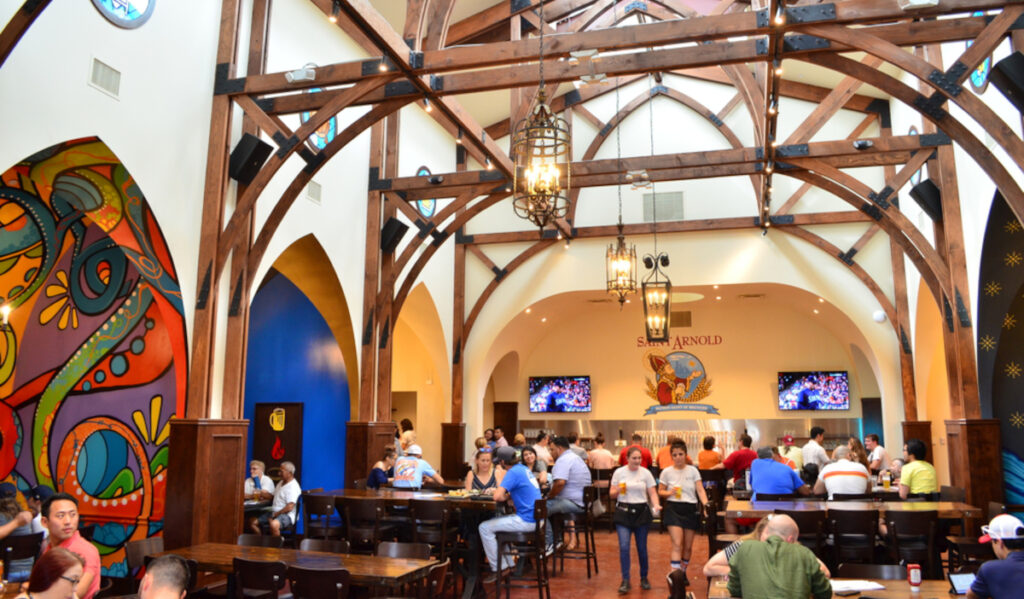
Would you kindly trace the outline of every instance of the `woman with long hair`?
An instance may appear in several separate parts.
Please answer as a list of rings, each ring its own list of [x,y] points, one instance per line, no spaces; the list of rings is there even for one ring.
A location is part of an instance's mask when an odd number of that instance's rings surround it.
[[[495,489],[503,477],[503,471],[493,465],[491,451],[478,450],[475,455],[473,468],[467,473],[464,486],[466,491],[478,491],[482,493],[493,493]]]
[[[617,500],[613,518],[618,536],[620,564],[622,581],[618,591],[620,595],[630,592],[630,552],[629,543],[631,534],[635,539],[640,569],[641,588],[648,591],[651,587],[648,577],[647,533],[649,525],[660,510],[660,502],[654,477],[647,468],[642,468],[642,453],[639,446],[630,446],[627,455],[627,465],[620,467],[613,473],[609,490],[610,499]]]
[[[850,436],[848,444],[851,454],[851,459],[864,465],[870,473],[870,463],[868,460],[868,455],[866,450],[859,438]]]
[[[660,473],[658,492],[660,498],[666,501],[663,520],[670,534],[671,544],[670,564],[672,569],[681,569],[685,572],[690,560],[694,537],[701,526],[701,505],[706,505],[708,501],[699,470],[693,466],[686,463],[687,449],[684,441],[676,440],[670,447],[670,454],[673,464]]]
[[[393,476],[393,468],[396,458],[396,452],[395,447],[391,445],[386,445],[384,451],[384,457],[374,465],[367,480],[367,488],[373,489],[377,489],[388,484]]]
[[[84,559],[78,555],[66,549],[58,547],[50,549],[39,558],[32,569],[26,592],[19,595],[17,599],[72,599],[76,597],[75,590],[84,570]]]
[[[521,461],[526,468],[534,475],[541,487],[547,486],[547,465],[543,461],[539,459],[535,450],[531,446],[526,446],[522,449],[521,456]]]

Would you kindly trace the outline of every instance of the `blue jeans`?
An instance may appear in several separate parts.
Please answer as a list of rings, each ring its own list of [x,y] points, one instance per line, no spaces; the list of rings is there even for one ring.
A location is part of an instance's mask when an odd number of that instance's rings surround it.
[[[618,535],[619,547],[620,566],[622,574],[622,580],[626,581],[630,581],[630,566],[631,568],[629,543],[631,533],[635,536],[635,540],[640,568],[640,575],[641,579],[646,579],[648,574],[647,536],[649,530],[647,526],[642,526],[635,528],[630,528],[616,524],[616,530]]]
[[[547,508],[549,516],[560,514],[574,513],[579,514],[583,513],[583,508],[574,503],[569,499],[562,497],[555,497],[547,500]],[[550,546],[554,544],[554,540],[553,527],[548,525],[546,533],[546,543]]]

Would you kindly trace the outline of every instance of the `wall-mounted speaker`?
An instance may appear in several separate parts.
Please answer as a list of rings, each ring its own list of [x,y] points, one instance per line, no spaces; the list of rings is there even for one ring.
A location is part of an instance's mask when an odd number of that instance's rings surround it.
[[[245,133],[231,153],[229,164],[229,176],[243,184],[249,184],[255,177],[272,150],[270,145],[253,135]]]
[[[990,82],[997,87],[1018,110],[1024,113],[1024,55],[1020,51],[1016,51],[994,65],[989,75]]]
[[[925,213],[935,222],[940,222],[942,218],[941,193],[939,189],[932,179],[926,179],[913,187],[909,192],[911,196]]]
[[[394,252],[409,227],[394,217],[390,217],[385,223],[381,231],[380,244],[381,250],[385,253],[389,253]]]

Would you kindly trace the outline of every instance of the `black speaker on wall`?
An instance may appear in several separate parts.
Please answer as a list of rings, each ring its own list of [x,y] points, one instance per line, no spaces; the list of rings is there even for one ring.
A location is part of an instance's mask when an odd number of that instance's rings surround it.
[[[920,207],[933,221],[938,222],[942,220],[941,194],[939,189],[932,179],[926,179],[913,187],[909,192],[911,196]]]
[[[1019,50],[994,64],[989,76],[989,81],[998,88],[1019,111],[1024,112],[1024,55]]]
[[[390,217],[385,223],[381,231],[380,246],[381,250],[385,253],[389,253],[394,252],[409,227],[394,217]]]
[[[253,135],[245,133],[231,153],[229,164],[229,176],[243,184],[249,184],[255,177],[272,150],[270,145]]]

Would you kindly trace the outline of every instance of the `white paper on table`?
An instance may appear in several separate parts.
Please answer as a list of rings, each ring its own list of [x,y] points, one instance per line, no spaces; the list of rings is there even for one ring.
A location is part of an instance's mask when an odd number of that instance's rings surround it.
[[[832,592],[853,591],[885,590],[884,586],[878,583],[868,580],[831,580]]]

